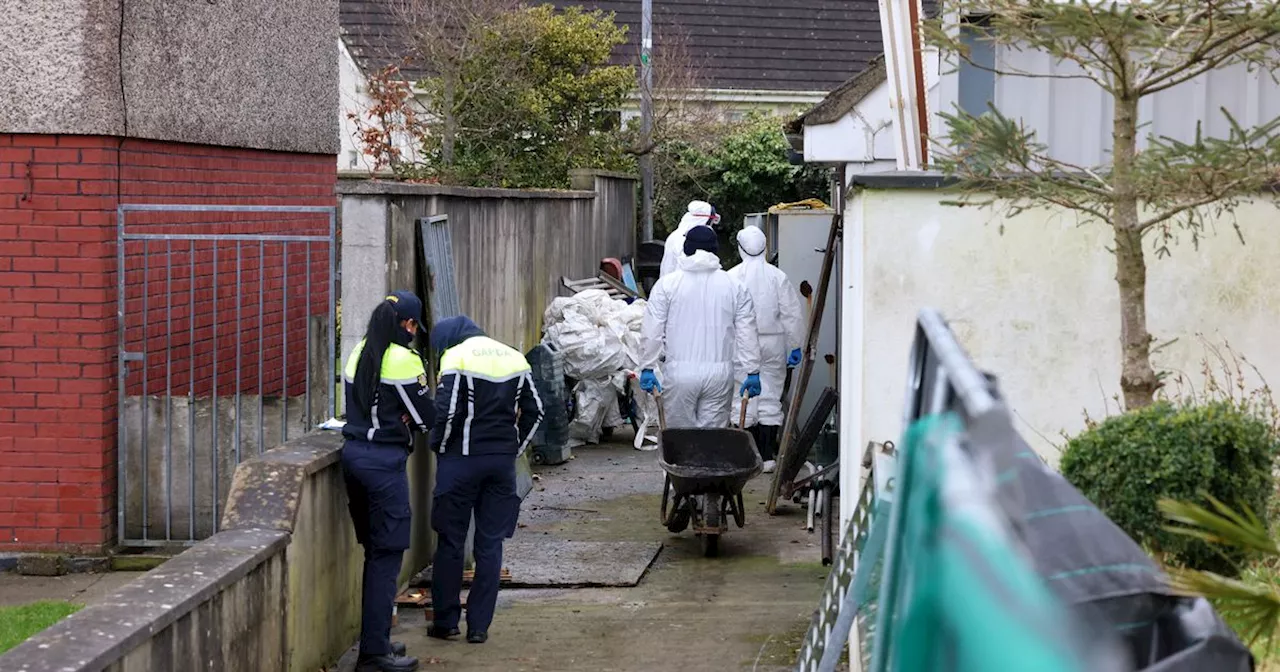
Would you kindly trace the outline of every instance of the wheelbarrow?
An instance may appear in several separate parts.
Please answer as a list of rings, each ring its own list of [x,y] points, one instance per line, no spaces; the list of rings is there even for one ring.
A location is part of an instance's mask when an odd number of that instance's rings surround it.
[[[660,435],[658,461],[665,473],[665,479],[660,512],[662,523],[671,533],[680,533],[692,524],[694,532],[701,537],[704,557],[718,556],[720,536],[728,529],[728,518],[732,517],[738,528],[745,526],[745,509],[742,493],[745,484],[762,472],[763,462],[750,432],[736,428],[667,428],[661,393],[657,391],[654,396],[657,405]],[[748,399],[744,396],[742,400],[740,427],[744,425]]]

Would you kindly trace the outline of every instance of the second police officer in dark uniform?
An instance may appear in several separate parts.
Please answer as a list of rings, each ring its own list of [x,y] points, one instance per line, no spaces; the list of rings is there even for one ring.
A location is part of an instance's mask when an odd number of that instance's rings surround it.
[[[422,302],[410,292],[398,291],[389,296],[373,310],[365,336],[352,353],[344,369],[346,421],[341,459],[348,492],[349,506],[358,541],[364,548],[362,619],[357,672],[412,672],[418,668],[418,659],[405,656],[405,646],[390,641],[391,620],[403,554],[410,546],[411,512],[406,463],[412,449],[413,431],[426,433],[436,421],[421,357],[411,348],[422,314]]]
[[[460,606],[465,541],[473,514],[475,518],[474,550],[475,574],[469,594],[466,614],[468,643],[486,642],[499,589],[503,540],[514,533],[520,504],[516,486],[516,458],[526,448],[544,414],[528,362],[520,352],[487,336],[471,319],[462,316],[441,320],[431,331],[431,346],[441,357],[435,425],[431,437],[431,447],[439,452],[431,523],[438,536],[432,580],[434,620],[427,633],[443,640],[459,634]]]

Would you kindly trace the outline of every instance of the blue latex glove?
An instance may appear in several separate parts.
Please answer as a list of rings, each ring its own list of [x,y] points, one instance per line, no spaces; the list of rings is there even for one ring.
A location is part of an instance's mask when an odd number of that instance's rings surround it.
[[[661,392],[662,388],[652,369],[644,369],[640,377],[640,386],[643,391],[651,393],[655,391]]]
[[[800,348],[796,348],[790,352],[787,361],[787,368],[795,368],[802,362],[802,352]]]
[[[757,373],[752,373],[747,376],[742,385],[739,392],[739,396],[746,395],[749,397],[758,397],[761,393],[761,381]]]

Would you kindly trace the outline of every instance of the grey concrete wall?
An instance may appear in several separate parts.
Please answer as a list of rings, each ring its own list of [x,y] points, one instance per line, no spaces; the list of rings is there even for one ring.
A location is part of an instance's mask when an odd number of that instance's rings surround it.
[[[292,541],[287,551],[289,571],[289,607],[287,618],[289,637],[289,669],[293,672],[309,672],[326,668],[341,651],[339,645],[354,642],[358,635],[361,614],[362,552],[356,541],[353,527],[350,522],[342,473],[337,464],[338,452],[330,452],[333,462],[304,480]]]
[[[197,398],[157,395],[125,397],[120,427],[124,448],[124,534],[127,539],[187,541],[205,539],[216,531],[214,522],[220,519],[237,465],[304,434],[331,416],[331,391],[325,388],[331,364],[324,357],[330,351],[327,318],[310,319],[311,354],[310,395],[288,398],[247,394]]]
[[[224,532],[195,546],[90,606],[36,635],[0,657],[0,669],[33,672],[140,672],[154,670],[259,670],[265,672],[286,671],[285,609],[286,583],[285,549],[289,534],[280,531],[259,529]]]
[[[368,196],[351,195],[341,198],[340,211],[342,231],[340,261],[341,283],[340,293],[344,328],[340,333],[341,353],[338,366],[343,366],[363,335],[366,321],[375,307],[387,294],[392,261],[387,253],[388,219],[388,203],[386,198],[376,194]]]
[[[158,140],[334,155],[339,150],[338,121],[333,112],[338,106],[338,0],[247,0],[174,3],[166,0],[64,0],[60,2],[0,1],[0,45],[0,89],[0,132],[117,135]]]
[[[30,672],[138,672],[160,670],[251,670],[255,672],[309,672],[332,665],[357,638],[359,628],[361,555],[346,509],[346,495],[340,467],[340,435],[314,432],[240,464],[232,481],[221,531],[103,599],[0,656],[0,670],[26,670]]]
[[[256,457],[285,442],[284,424],[288,424],[288,436],[297,438],[309,431],[301,398],[288,400],[288,423],[284,422],[285,399],[242,394],[237,417],[236,397],[202,398],[172,397],[169,413],[170,425],[166,425],[166,398],[160,394],[146,397],[126,397],[122,426],[125,436],[125,536],[130,539],[200,540],[214,534],[214,522],[220,518],[238,461]],[[217,428],[217,440],[214,444],[214,424]],[[259,421],[259,401],[263,419]],[[237,442],[236,427],[241,428]]]

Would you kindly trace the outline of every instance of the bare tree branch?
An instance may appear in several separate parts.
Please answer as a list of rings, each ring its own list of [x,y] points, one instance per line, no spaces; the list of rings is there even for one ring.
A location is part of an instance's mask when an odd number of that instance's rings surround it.
[[[1246,184],[1250,181],[1243,178],[1228,183],[1213,193],[1167,210],[1158,215],[1142,221],[1139,225],[1139,230],[1144,232],[1156,226],[1164,223],[1186,212],[1210,205],[1223,199],[1228,194]]]

